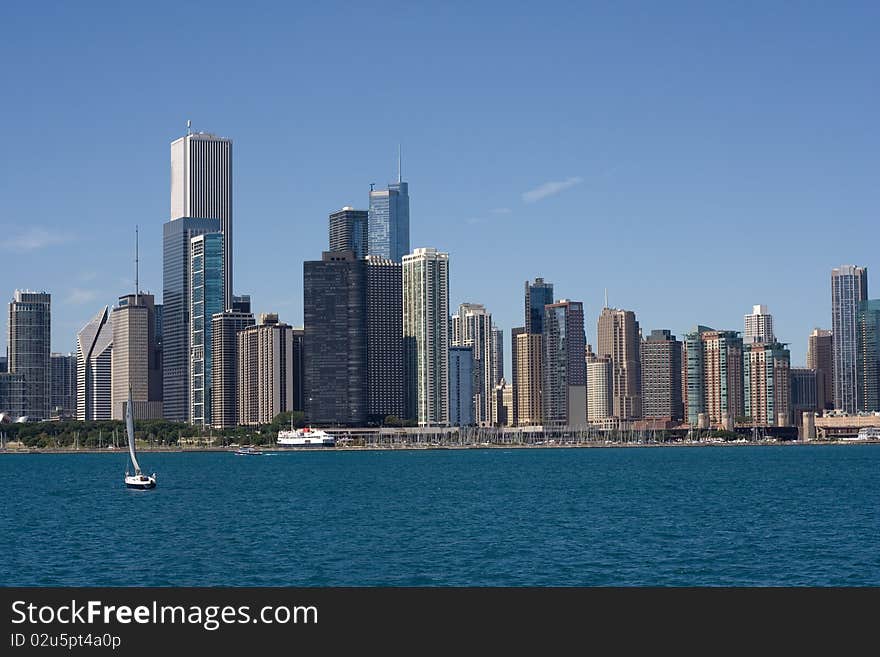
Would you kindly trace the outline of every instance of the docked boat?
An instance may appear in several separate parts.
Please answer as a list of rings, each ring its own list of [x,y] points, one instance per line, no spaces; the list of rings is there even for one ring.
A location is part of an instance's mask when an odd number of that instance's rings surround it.
[[[307,427],[300,429],[279,431],[277,438],[277,444],[282,446],[299,447],[334,447],[336,443],[335,437],[322,430]]]
[[[245,447],[240,447],[233,452],[237,455],[262,455],[262,451],[250,446]]]
[[[127,469],[125,474],[124,481],[126,487],[134,489],[145,490],[156,488],[156,472],[149,476],[142,473],[141,469],[136,456],[134,430],[133,407],[131,389],[129,386],[129,394],[126,411],[126,429],[128,440],[131,463],[134,469],[134,474],[131,474]]]
[[[880,427],[864,427],[859,430],[857,435],[856,440],[880,440]]]

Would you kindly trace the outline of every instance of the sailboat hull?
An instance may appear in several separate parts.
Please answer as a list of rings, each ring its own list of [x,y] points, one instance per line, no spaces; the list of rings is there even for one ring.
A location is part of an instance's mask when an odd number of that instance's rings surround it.
[[[125,484],[127,488],[141,490],[148,490],[156,487],[156,481],[155,477],[137,476],[127,476],[125,479]]]

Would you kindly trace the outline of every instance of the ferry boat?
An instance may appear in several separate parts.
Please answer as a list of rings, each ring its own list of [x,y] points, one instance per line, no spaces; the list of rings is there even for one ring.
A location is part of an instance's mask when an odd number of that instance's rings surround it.
[[[334,447],[336,443],[335,437],[319,429],[315,429],[308,427],[295,430],[283,430],[278,432],[277,440],[277,444],[282,446],[301,447]]]
[[[862,427],[859,431],[855,440],[880,440],[880,427]]]

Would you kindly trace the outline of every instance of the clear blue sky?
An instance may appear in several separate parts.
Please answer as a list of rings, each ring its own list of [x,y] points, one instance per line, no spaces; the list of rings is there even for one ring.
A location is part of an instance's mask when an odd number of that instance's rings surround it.
[[[0,21],[0,296],[5,304],[16,288],[45,289],[53,294],[53,351],[73,351],[76,331],[101,307],[132,289],[134,225],[141,225],[141,287],[161,294],[161,233],[169,212],[169,142],[184,133],[185,124],[234,138],[235,292],[252,294],[256,312],[276,311],[290,323],[302,323],[302,262],[326,249],[327,213],[345,205],[366,208],[370,182],[383,186],[395,177],[397,143],[404,144],[404,178],[410,182],[412,247],[433,246],[451,252],[451,308],[464,301],[485,303],[506,333],[523,322],[523,281],[540,275],[555,284],[556,296],[585,301],[587,340],[595,344],[595,323],[607,286],[611,305],[635,310],[644,332],[663,327],[680,334],[697,323],[742,330],[743,315],[757,302],[770,305],[779,339],[791,343],[793,364],[803,363],[808,331],[830,325],[830,268],[844,263],[868,266],[871,296],[880,296],[878,242],[880,163],[880,3],[541,2],[351,3],[51,3],[35,1],[5,4]]]

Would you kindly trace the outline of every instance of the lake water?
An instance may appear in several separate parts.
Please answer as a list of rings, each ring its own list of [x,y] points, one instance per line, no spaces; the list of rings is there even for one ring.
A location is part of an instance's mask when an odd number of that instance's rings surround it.
[[[237,456],[231,453],[144,453],[140,459],[147,472],[158,472],[158,489],[146,493],[123,488],[124,454],[0,455],[0,585],[214,586],[509,585],[657,585],[661,586],[880,585],[880,446],[815,446],[347,451],[284,452],[274,456]]]

